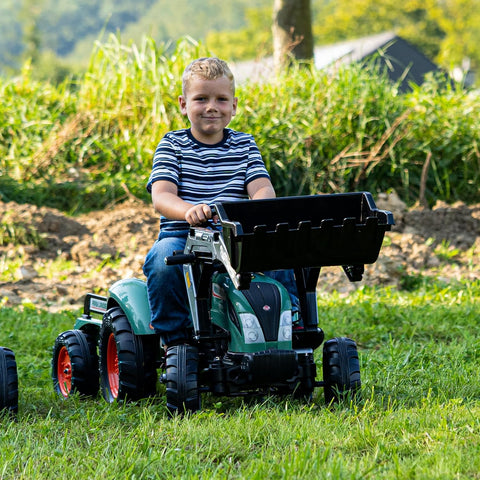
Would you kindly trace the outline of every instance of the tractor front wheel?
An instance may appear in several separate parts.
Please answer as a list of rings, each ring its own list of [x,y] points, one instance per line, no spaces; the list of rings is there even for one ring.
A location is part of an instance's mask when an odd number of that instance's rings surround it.
[[[92,337],[80,330],[69,330],[58,335],[54,345],[52,368],[52,377],[55,391],[66,399],[73,393],[77,392],[82,395],[91,396],[97,395],[99,387],[98,360],[98,356],[96,350],[96,345]]]
[[[0,412],[7,412],[14,415],[18,412],[18,381],[16,360],[13,351],[4,347],[0,347]]]
[[[156,356],[152,349],[152,342],[134,334],[124,312],[118,307],[114,307],[106,312],[104,316],[100,336],[99,350],[100,362],[100,381],[102,395],[107,402],[111,403],[117,400],[136,400],[155,395],[157,379],[156,362]]]
[[[329,339],[324,345],[323,350],[323,363],[324,393],[326,404],[337,403],[343,399],[350,398],[354,400],[358,395],[361,385],[359,360],[356,343],[351,339],[343,337]]]
[[[188,345],[179,345],[171,347],[167,350],[166,359],[166,388],[167,408],[171,414],[183,414],[189,412],[195,412],[199,410],[201,406],[201,400],[198,382],[198,348]]]

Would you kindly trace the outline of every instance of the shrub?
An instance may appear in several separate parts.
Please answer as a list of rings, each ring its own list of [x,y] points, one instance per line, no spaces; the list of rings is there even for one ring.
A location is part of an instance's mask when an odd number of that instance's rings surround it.
[[[419,200],[433,204],[436,200],[478,202],[480,117],[479,92],[468,92],[434,78],[403,95],[373,64],[342,66],[330,71],[297,67],[268,81],[238,85],[239,112],[230,126],[254,134],[279,196],[364,190],[374,193],[394,189],[409,205]],[[0,182],[3,200],[17,200],[54,206],[73,213],[102,207],[132,194],[148,201],[145,187],[154,150],[161,137],[168,131],[186,126],[186,120],[179,112],[177,98],[181,91],[181,75],[186,65],[195,58],[209,54],[203,46],[190,39],[183,39],[174,46],[158,45],[150,38],[145,38],[140,45],[122,43],[118,37],[111,36],[108,42],[96,44],[87,73],[76,83],[64,83],[57,87],[32,81],[27,66],[19,78],[0,81]]]

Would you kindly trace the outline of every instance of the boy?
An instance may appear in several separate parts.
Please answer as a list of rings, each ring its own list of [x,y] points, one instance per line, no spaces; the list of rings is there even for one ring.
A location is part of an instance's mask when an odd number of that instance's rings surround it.
[[[159,143],[154,154],[152,171],[146,189],[151,192],[154,209],[161,214],[160,232],[157,240],[147,255],[143,269],[147,279],[147,290],[152,317],[151,323],[156,332],[160,334],[164,347],[188,342],[191,323],[182,266],[166,266],[163,259],[173,252],[184,248],[190,226],[198,226],[213,218],[210,205],[219,201],[275,198],[275,192],[255,141],[251,135],[226,128],[237,111],[238,100],[235,96],[234,76],[225,62],[216,58],[200,58],[187,65],[183,75],[182,94],[179,98],[180,112],[190,120],[190,128],[169,132]]]

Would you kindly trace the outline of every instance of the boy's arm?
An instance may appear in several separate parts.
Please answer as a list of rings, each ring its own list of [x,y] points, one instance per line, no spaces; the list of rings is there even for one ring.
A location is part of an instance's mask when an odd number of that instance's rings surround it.
[[[275,191],[271,182],[269,178],[265,177],[261,177],[254,180],[247,184],[247,191],[250,199],[267,199],[276,197]]]
[[[166,218],[173,220],[186,220],[189,224],[193,226],[202,224],[212,217],[211,208],[205,204],[194,205],[183,200],[178,195],[178,190],[176,185],[172,182],[164,180],[159,180],[153,183],[151,192],[152,196],[152,202],[155,210]]]

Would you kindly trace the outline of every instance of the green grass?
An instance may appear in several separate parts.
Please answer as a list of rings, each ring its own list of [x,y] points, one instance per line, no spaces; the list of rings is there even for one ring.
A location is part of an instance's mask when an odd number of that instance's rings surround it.
[[[20,222],[11,221],[12,212],[5,211],[0,222],[0,246],[5,246],[9,244],[16,245],[33,245],[41,248],[45,243],[43,238],[33,226]]]
[[[255,479],[275,478],[392,479],[478,479],[480,468],[480,390],[478,322],[479,282],[446,285],[431,279],[420,283],[413,291],[361,288],[347,297],[335,293],[319,295],[320,324],[328,337],[349,335],[358,342],[362,369],[363,399],[358,405],[344,404],[331,409],[325,406],[321,388],[316,392],[313,403],[306,405],[290,399],[268,398],[258,403],[244,404],[238,400],[203,396],[203,411],[190,417],[169,419],[161,389],[158,398],[126,405],[108,405],[102,399],[84,400],[75,397],[63,402],[54,394],[50,377],[51,350],[57,333],[73,327],[75,313],[51,314],[31,309],[1,309],[0,314],[0,344],[15,350],[19,372],[20,394],[19,416],[16,422],[3,418],[0,440],[0,478],[31,479],[92,479],[242,478]]]

